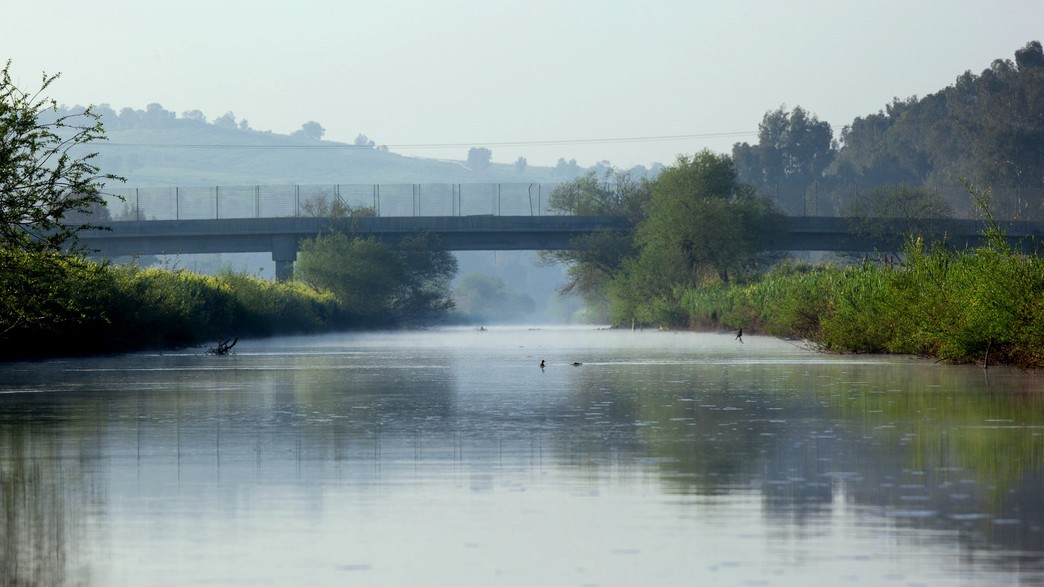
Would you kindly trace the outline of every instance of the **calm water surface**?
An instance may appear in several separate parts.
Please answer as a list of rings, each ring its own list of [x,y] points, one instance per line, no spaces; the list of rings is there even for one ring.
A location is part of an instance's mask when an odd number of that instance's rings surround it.
[[[905,357],[827,356],[770,338],[682,333],[522,328],[374,334],[240,341],[236,356],[218,357],[186,352],[0,365],[0,581],[20,585],[548,585],[895,586],[1044,584],[1044,393],[1038,373],[939,365]]]

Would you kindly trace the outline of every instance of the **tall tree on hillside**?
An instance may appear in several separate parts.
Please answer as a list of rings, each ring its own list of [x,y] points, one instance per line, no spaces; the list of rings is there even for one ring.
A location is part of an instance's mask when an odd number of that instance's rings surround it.
[[[491,150],[487,148],[480,148],[474,147],[469,149],[467,159],[467,165],[471,170],[479,172],[484,171],[490,166],[492,154]]]
[[[1006,217],[1040,217],[1044,209],[1044,49],[1038,41],[1031,41],[1015,53],[1015,61],[998,59],[978,76],[969,71],[957,77],[955,84],[922,98],[896,99],[878,113],[856,119],[842,131],[842,146],[833,165],[827,172],[828,180],[836,195],[852,204],[860,193],[885,185],[908,184],[937,192],[956,210],[965,215],[973,211],[960,178],[966,178],[993,186],[999,210]]]
[[[1035,40],[1016,52],[1016,63],[1009,60],[996,60],[980,77],[977,84],[977,104],[961,113],[972,118],[967,123],[979,125],[978,152],[981,158],[981,179],[994,187],[995,193],[1001,189],[1009,189],[1017,200],[1032,200],[1033,212],[1039,215],[1044,201],[1044,76],[1044,48]],[[1007,203],[1013,208],[1012,215],[1024,213],[1025,203],[1016,201]]]
[[[1019,70],[1024,70],[1028,68],[1044,68],[1044,48],[1040,41],[1030,41],[1022,48],[1015,52],[1015,58],[1016,64]]]
[[[182,119],[189,120],[195,122],[202,123],[206,123],[207,121],[206,117],[203,112],[197,109],[186,111],[181,114]]]
[[[559,158],[552,172],[555,177],[565,180],[577,178],[583,174],[584,170],[579,165],[575,158],[567,161],[563,158]]]
[[[238,128],[235,115],[230,110],[214,120],[212,124],[217,127],[229,129],[234,129]]]
[[[754,185],[760,194],[774,198],[788,213],[799,214],[806,212],[805,197],[809,188],[822,178],[823,172],[834,158],[833,134],[830,125],[799,106],[789,112],[783,106],[766,114],[759,125],[758,144],[737,143],[733,148],[733,158],[739,181]]]
[[[293,132],[291,136],[299,137],[316,140],[320,140],[325,133],[325,129],[318,123],[314,121],[310,121],[303,123],[301,129]]]
[[[166,126],[176,118],[176,114],[163,108],[159,103],[151,103],[146,106],[145,115],[145,120],[148,126],[157,128]]]

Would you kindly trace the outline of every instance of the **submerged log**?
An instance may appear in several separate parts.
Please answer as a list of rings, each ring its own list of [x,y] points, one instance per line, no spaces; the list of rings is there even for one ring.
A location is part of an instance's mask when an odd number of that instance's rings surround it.
[[[218,355],[224,355],[228,354],[238,341],[238,337],[223,341],[219,341],[217,347],[213,347],[208,350],[208,353]]]

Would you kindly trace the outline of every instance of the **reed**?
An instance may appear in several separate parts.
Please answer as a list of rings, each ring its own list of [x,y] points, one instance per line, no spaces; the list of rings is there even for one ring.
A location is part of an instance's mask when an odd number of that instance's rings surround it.
[[[682,297],[682,305],[694,327],[737,328],[783,337],[805,339],[823,349],[833,351],[917,354],[955,363],[1002,363],[1025,367],[1044,367],[1044,260],[995,245],[957,252],[940,245],[929,249],[920,240],[910,240],[899,263],[866,263],[851,267],[814,267],[786,264],[770,272],[754,284],[726,287],[720,284],[688,291]]]
[[[210,277],[185,271],[103,264],[74,257],[31,255],[6,251],[0,253],[0,297],[5,302],[0,317],[0,344],[3,348],[2,360],[69,355],[94,354],[156,348],[186,347],[234,337],[252,337],[327,331],[353,325],[352,315],[339,304],[332,294],[294,283],[277,283],[242,274],[228,273]]]

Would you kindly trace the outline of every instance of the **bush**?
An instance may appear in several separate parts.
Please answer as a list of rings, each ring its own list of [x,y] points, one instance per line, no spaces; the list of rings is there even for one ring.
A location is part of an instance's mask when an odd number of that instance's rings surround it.
[[[293,283],[275,283],[244,275],[230,273],[214,277],[189,272],[102,264],[73,257],[0,251],[0,341],[5,359],[119,352],[141,349],[183,347],[228,338],[321,332],[352,324],[332,294]]]
[[[719,284],[685,292],[681,304],[695,327],[738,328],[784,337],[808,339],[826,350],[842,352],[885,352],[930,356],[956,363],[991,361],[1026,367],[1044,366],[1044,259],[1024,256],[1002,247],[990,246],[958,253],[941,246],[927,251],[919,240],[906,245],[902,265],[865,263],[848,268],[781,266],[753,285],[725,287]]]

